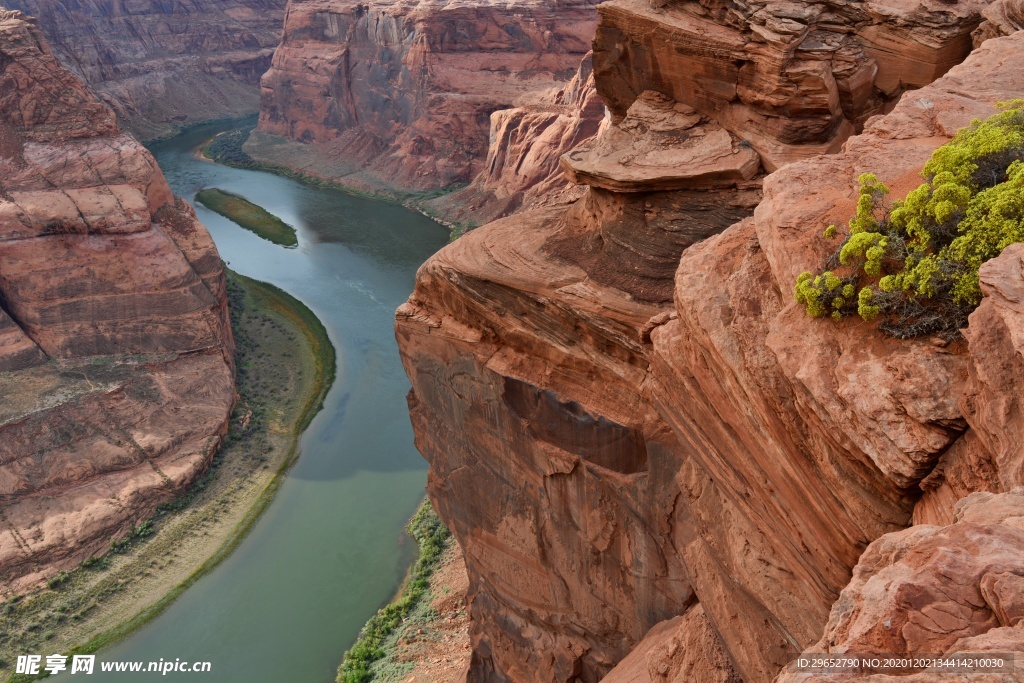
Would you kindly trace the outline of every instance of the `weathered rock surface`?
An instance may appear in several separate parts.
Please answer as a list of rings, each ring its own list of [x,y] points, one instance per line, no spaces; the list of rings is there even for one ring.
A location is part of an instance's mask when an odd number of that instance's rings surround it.
[[[3,594],[14,593],[58,568],[73,566],[179,493],[208,463],[225,431],[234,396],[232,346],[222,265],[212,240],[187,204],[175,198],[151,155],[130,135],[119,131],[114,114],[54,58],[34,21],[19,12],[0,11],[0,361],[5,409],[0,414],[0,574]],[[72,388],[82,377],[85,387]]]
[[[143,139],[156,138],[197,122],[256,113],[259,107],[259,79],[269,66],[272,54],[281,37],[286,0],[195,0],[188,2],[102,2],[95,0],[76,2],[37,0],[5,0],[4,6],[36,17],[39,25],[58,58],[89,85],[107,105],[112,106],[124,127]]]
[[[942,527],[921,525],[883,536],[867,548],[854,571],[853,578],[834,606],[822,638],[806,653],[926,655],[997,652],[1018,654],[1024,647],[1024,513],[1024,488],[1001,494],[975,493],[958,502],[954,524]],[[778,683],[792,683],[831,680],[826,675],[789,671],[778,678]],[[1024,666],[1011,667],[1001,675],[962,677],[966,680],[1024,680]],[[921,673],[922,680],[937,680],[938,671]],[[873,680],[865,675],[854,680]]]
[[[621,662],[602,680],[606,683],[740,683],[742,680],[735,671],[721,645],[716,632],[708,621],[701,605],[695,605],[683,615],[659,624],[653,628],[625,659]]]
[[[562,167],[571,182],[617,192],[633,192],[730,187],[753,178],[760,168],[760,159],[751,147],[738,144],[728,132],[712,121],[707,121],[692,108],[654,91],[644,91],[631,106],[622,122],[608,127],[596,139],[580,145],[562,157]]]
[[[870,115],[881,112],[904,90],[929,84],[959,62],[971,51],[971,32],[981,23],[981,11],[991,0],[971,0],[955,3],[930,0],[918,3],[884,0],[861,3],[833,2],[693,2],[685,0],[613,0],[600,6],[601,19],[594,45],[598,91],[618,122],[640,94],[651,89],[718,118],[720,124],[755,147],[769,171],[795,160],[834,150]]]
[[[764,199],[748,219],[758,178],[731,177],[725,188],[699,188],[700,174],[687,167],[685,189],[657,189],[663,175],[635,172],[614,148],[593,147],[586,197],[569,208],[527,211],[476,230],[442,251],[421,268],[412,298],[398,311],[397,338],[413,387],[410,404],[418,445],[431,464],[428,492],[467,553],[474,651],[469,681],[599,681],[658,623],[701,609],[734,671],[745,681],[771,681],[791,659],[820,639],[833,607],[868,544],[919,519],[952,520],[955,501],[974,490],[1004,492],[1021,485],[1017,387],[1021,379],[1019,325],[1020,252],[1012,248],[985,269],[986,301],[974,316],[965,349],[935,340],[895,341],[865,323],[810,320],[791,299],[796,275],[815,266],[835,247],[820,236],[825,225],[845,222],[854,211],[858,174],[874,171],[898,196],[920,183],[920,169],[933,151],[974,118],[993,113],[996,102],[1024,95],[1024,32],[991,40],[938,81],[906,95],[886,117],[864,118],[906,86],[922,86],[965,54],[982,5],[848,6],[853,18],[830,6],[775,7],[756,16],[713,4],[614,2],[603,5],[595,59],[596,84],[615,117],[605,136],[623,141],[632,128],[627,113],[642,92],[652,90],[686,105],[735,136],[744,136],[723,112],[733,111],[742,86],[730,40],[760,50],[758,65],[773,65],[771,46],[852,20],[826,58],[789,60],[777,108],[780,148],[749,140],[767,167],[835,144],[842,126],[865,125],[840,153],[790,164],[764,180]],[[860,105],[844,110],[836,75],[822,66],[853,54],[871,75]],[[742,209],[725,232],[716,220],[701,225],[693,210],[703,201],[710,211],[732,200]],[[618,149],[667,149],[660,131],[646,130]],[[974,630],[975,637],[1010,643],[994,622]],[[818,74],[794,88],[794,73]],[[614,177],[627,181],[612,190],[599,185]],[[766,45],[751,38],[770,30]]]
[[[592,72],[592,57],[588,55],[573,78],[562,87],[541,93],[533,93],[523,96],[516,107],[497,111],[491,115],[490,141],[483,169],[465,189],[425,203],[426,207],[452,221],[479,225],[523,210],[573,201],[581,197],[582,189],[567,180],[558,163],[562,156],[598,133],[605,118],[605,107],[597,95]]]
[[[511,107],[524,94],[564,86],[589,50],[596,19],[593,0],[495,2],[491,0],[293,0],[289,7],[283,40],[263,81],[260,125],[245,148],[254,157],[373,190],[431,190],[471,181],[482,168],[487,155],[490,117],[494,111]]]
[[[1024,0],[997,0],[983,10],[984,21],[973,35],[974,45],[978,46],[990,38],[1009,35],[1020,30],[1024,30]]]

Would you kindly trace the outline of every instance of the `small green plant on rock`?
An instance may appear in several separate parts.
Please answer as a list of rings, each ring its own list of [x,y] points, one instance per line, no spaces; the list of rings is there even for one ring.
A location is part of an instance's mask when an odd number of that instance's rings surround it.
[[[855,313],[868,322],[879,317],[881,331],[902,339],[936,332],[949,340],[956,337],[982,299],[978,273],[981,265],[1011,244],[1024,241],[1024,99],[1000,104],[1001,111],[984,121],[976,120],[934,153],[921,172],[926,181],[902,200],[887,204],[889,189],[873,174],[862,174],[856,214],[849,222],[845,237],[834,224],[825,230],[826,239],[844,238],[821,274],[802,273],[795,282],[794,295],[812,317],[830,316],[837,321]]]

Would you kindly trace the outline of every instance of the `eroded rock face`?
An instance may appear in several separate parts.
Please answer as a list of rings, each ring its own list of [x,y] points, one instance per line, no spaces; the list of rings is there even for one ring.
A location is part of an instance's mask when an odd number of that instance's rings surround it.
[[[833,607],[822,638],[808,653],[891,653],[899,655],[932,655],[993,652],[1012,653],[1024,649],[1024,525],[1024,488],[1001,494],[973,493],[957,503],[954,523],[944,527],[919,525],[881,537],[867,548],[854,571],[853,578]],[[1024,680],[1024,667],[1012,666],[1003,674],[964,676],[964,680]],[[824,675],[791,671],[780,676],[777,683],[792,683],[830,680]],[[925,672],[909,680],[933,680]],[[867,676],[852,680],[874,680]]]
[[[492,111],[511,107],[523,94],[564,86],[589,50],[596,19],[595,0],[571,0],[555,3],[538,0],[517,0],[512,2],[433,0],[292,0],[288,13],[283,41],[264,80],[260,124],[245,149],[255,157],[373,189],[435,189],[471,181],[484,166]],[[306,163],[310,153],[317,154],[317,164]]]
[[[286,0],[198,0],[187,2],[103,2],[96,0],[72,2],[37,0],[5,0],[6,7],[37,17],[39,25],[60,61],[88,83],[104,102],[114,109],[123,125],[142,139],[156,138],[182,127],[204,121],[255,113],[259,106],[258,84],[280,39]]]
[[[597,95],[592,70],[592,57],[588,55],[573,78],[565,86],[540,93],[531,93],[522,97],[515,108],[496,111],[491,116],[490,141],[483,169],[467,188],[426,204],[450,221],[482,224],[511,214],[519,210],[574,201],[582,195],[582,189],[567,180],[558,163],[562,156],[597,134],[605,120],[605,107]]]
[[[715,122],[707,120],[692,108],[654,91],[644,91],[631,106],[622,122],[608,127],[596,139],[580,145],[562,157],[563,168],[571,182],[621,193],[729,187],[752,179],[760,168],[760,159],[749,145],[738,144],[729,133]]]
[[[151,155],[129,134],[120,132],[113,113],[55,59],[32,18],[0,9],[0,367],[5,407],[0,413],[0,574],[3,594],[13,594],[59,568],[74,566],[177,494],[209,463],[226,428],[234,397],[233,354],[223,270],[213,241],[187,204],[175,198]]]
[[[701,605],[695,605],[683,615],[659,624],[653,628],[625,659],[621,662],[603,679],[604,683],[740,683],[742,679],[738,676],[722,647],[717,635],[707,618]]]
[[[876,172],[898,197],[921,182],[919,171],[932,152],[971,120],[994,113],[996,103],[1024,94],[1024,33],[993,39],[935,83],[906,95],[889,115],[870,119],[840,153],[789,165],[764,180],[764,201],[723,227],[688,214],[702,199],[710,210],[753,190],[734,177],[716,188],[655,189],[642,184],[665,180],[624,165],[615,149],[595,147],[586,197],[570,208],[527,211],[476,230],[442,251],[421,268],[413,297],[398,311],[397,338],[414,389],[409,401],[419,447],[431,464],[428,493],[467,553],[474,651],[469,681],[600,681],[657,624],[700,608],[735,673],[745,681],[771,681],[791,659],[821,638],[833,607],[868,544],[917,520],[953,520],[955,501],[974,490],[1005,492],[1019,485],[1021,451],[1008,445],[1018,421],[1019,349],[1016,314],[1022,280],[1019,249],[1012,248],[985,268],[986,300],[976,314],[988,320],[959,347],[928,339],[896,342],[867,324],[811,320],[792,300],[796,275],[819,265],[834,246],[821,236],[825,225],[845,222],[854,212],[859,174]],[[620,111],[609,140],[626,140],[631,148],[687,152],[685,132],[672,142],[648,126],[637,141],[626,115],[635,96]],[[973,27],[961,6],[912,19],[959,45]],[[721,118],[680,97],[696,113],[670,102],[671,116],[700,116],[736,135]],[[1011,644],[997,622],[982,621],[972,636]],[[648,13],[675,31],[679,8],[645,8]],[[644,52],[631,41],[621,33],[621,54]],[[732,15],[724,10],[716,25],[729,29]],[[657,49],[669,64],[672,40]],[[686,73],[702,73],[700,63],[688,62]],[[694,186],[701,175],[685,168]]]
[[[927,85],[961,61],[971,49],[971,33],[979,24],[987,0],[946,3],[939,0],[910,4],[896,0],[883,0],[861,3],[833,2],[698,2],[687,0],[613,0],[600,6],[601,20],[594,46],[598,91],[618,121],[642,92],[652,89],[708,114],[715,114],[721,124],[757,149],[769,171],[795,160],[835,150],[870,115],[881,112],[905,89]]]
[[[1009,35],[1020,30],[1024,30],[1024,0],[997,0],[983,10],[984,21],[973,34],[974,44],[977,47],[990,38]]]

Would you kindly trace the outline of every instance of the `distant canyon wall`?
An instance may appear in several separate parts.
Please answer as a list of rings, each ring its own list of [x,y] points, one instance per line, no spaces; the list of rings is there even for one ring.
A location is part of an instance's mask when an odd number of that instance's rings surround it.
[[[612,119],[561,160],[561,174],[581,185],[581,199],[569,205],[539,205],[471,232],[437,254],[419,271],[415,292],[397,314],[396,335],[413,388],[409,403],[418,446],[431,465],[427,492],[464,549],[469,574],[473,651],[469,681],[771,682],[799,652],[880,648],[891,652],[1024,651],[1020,605],[1022,572],[1017,487],[1024,486],[1023,411],[1015,387],[1021,380],[1021,249],[1013,246],[981,271],[985,298],[959,346],[936,339],[893,340],[864,323],[811,320],[792,299],[793,281],[826,257],[825,225],[845,222],[855,211],[858,175],[873,171],[899,195],[918,185],[924,161],[962,126],[993,113],[998,102],[1024,96],[1024,35],[1012,27],[1013,2],[751,4],[614,0],[601,6],[593,60],[596,86]],[[513,136],[490,159],[525,146]]]
[[[283,41],[264,79],[260,123],[245,150],[255,158],[373,191],[431,191],[471,182],[482,169],[488,153],[491,115],[537,93],[561,88],[572,79],[589,50],[596,20],[595,0],[568,0],[554,3],[537,0],[517,0],[512,2],[432,0],[293,0],[289,6]]]
[[[104,2],[93,0],[72,3],[64,0],[4,0],[6,7],[37,17],[40,28],[60,61],[88,84],[106,104],[114,109],[123,126],[143,140],[164,136],[180,128],[205,121],[257,113],[259,106],[258,84],[281,38],[286,0],[208,0],[157,2],[153,0]]]
[[[15,11],[0,10],[0,397],[0,596],[6,598],[111,547],[109,543],[152,515],[158,505],[174,499],[208,465],[226,431],[234,401],[233,346],[222,263],[210,235],[185,201],[175,197],[151,154],[130,134],[121,130],[114,114],[51,52],[35,20]]]

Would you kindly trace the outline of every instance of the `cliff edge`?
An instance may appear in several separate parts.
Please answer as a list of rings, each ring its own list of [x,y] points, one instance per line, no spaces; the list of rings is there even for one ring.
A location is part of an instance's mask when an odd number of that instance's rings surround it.
[[[1020,340],[1021,249],[1012,246],[981,271],[985,298],[958,345],[931,338],[895,341],[866,323],[811,320],[792,298],[796,275],[826,258],[825,225],[845,222],[855,211],[858,175],[873,171],[900,196],[919,184],[922,165],[960,128],[995,111],[998,102],[1024,96],[1024,32],[988,39],[969,52],[987,3],[729,4],[616,0],[602,5],[594,57],[595,85],[613,115],[609,127],[561,159],[567,176],[587,186],[583,199],[568,207],[544,207],[492,223],[459,239],[422,266],[411,299],[398,310],[396,335],[413,388],[409,401],[418,447],[431,464],[428,493],[464,550],[470,581],[472,681],[773,681],[801,651],[854,652],[858,647],[901,654],[1020,649],[1018,523],[1006,511],[1023,482]],[[991,564],[946,561],[968,538]],[[947,596],[940,587],[952,571],[960,593]],[[883,600],[880,587],[898,575]]]
[[[520,97],[564,86],[588,53],[596,19],[595,0],[569,0],[555,3],[527,0],[510,2],[433,0],[291,0],[282,42],[262,83],[261,122],[244,149],[254,158],[375,192],[424,192],[468,184],[480,171],[487,153],[491,113],[515,105]]]
[[[186,203],[174,196],[151,155],[130,134],[120,131],[113,112],[55,59],[34,19],[16,11],[0,10],[0,396],[0,591],[5,598],[110,547],[110,542],[150,516],[159,504],[173,500],[208,465],[226,430],[234,400],[233,351],[222,265],[213,240]]]

